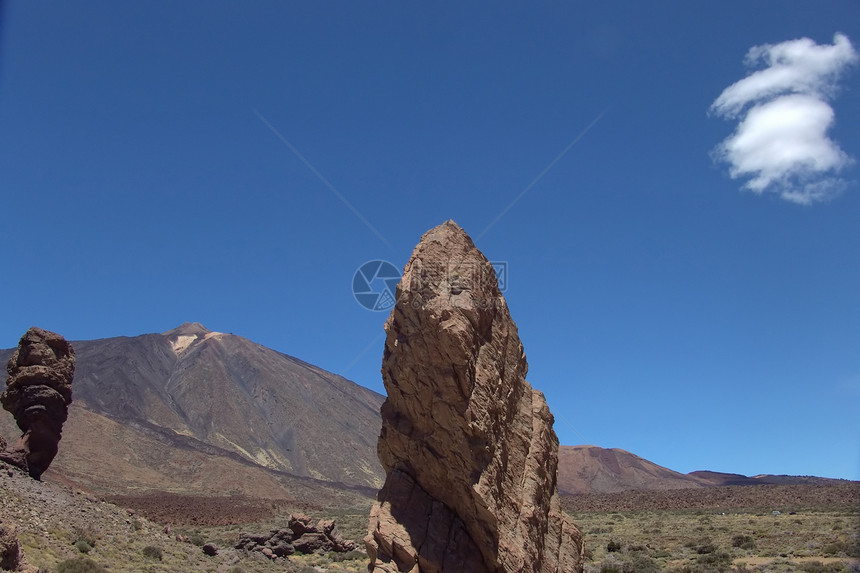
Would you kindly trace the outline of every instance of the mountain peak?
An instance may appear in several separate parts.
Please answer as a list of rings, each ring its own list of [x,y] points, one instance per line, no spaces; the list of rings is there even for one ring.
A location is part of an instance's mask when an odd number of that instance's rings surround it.
[[[163,333],[163,336],[167,337],[174,352],[178,356],[195,343],[220,334],[209,330],[201,324],[196,322],[190,323],[186,322],[178,327]]]
[[[171,338],[181,336],[196,336],[203,337],[212,332],[199,322],[187,322],[175,328],[162,333],[166,337]]]

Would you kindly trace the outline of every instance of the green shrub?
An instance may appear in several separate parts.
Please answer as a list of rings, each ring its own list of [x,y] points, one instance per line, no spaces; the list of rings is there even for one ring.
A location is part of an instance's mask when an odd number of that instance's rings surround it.
[[[622,573],[659,573],[661,568],[657,561],[641,553],[632,553],[624,561],[622,565]]]
[[[705,567],[707,570],[719,572],[725,571],[729,571],[732,561],[731,555],[724,551],[718,551],[716,550],[706,554],[702,554],[697,560],[697,564]]]
[[[702,555],[711,554],[717,551],[717,548],[715,544],[709,541],[706,541],[696,546],[695,550],[697,554]]]
[[[827,555],[854,557],[860,557],[860,544],[854,544],[843,541],[838,541],[825,545],[822,549],[823,553]]]
[[[732,539],[732,546],[738,548],[748,550],[752,550],[756,548],[756,544],[754,539],[748,535],[735,535]]]
[[[615,540],[610,540],[607,544],[606,548],[607,552],[615,552],[620,551],[622,547],[621,543]]]
[[[193,533],[189,539],[192,544],[196,546],[202,547],[206,541],[200,533]]]
[[[105,568],[88,558],[79,558],[63,561],[57,565],[57,573],[108,573]]]
[[[78,540],[74,545],[80,553],[86,554],[90,552],[93,548],[90,544],[83,540]]]
[[[351,550],[351,551],[342,553],[332,552],[326,556],[333,562],[344,562],[342,561],[365,559],[367,558],[367,554],[363,552],[356,550]]]
[[[144,557],[148,559],[158,560],[162,560],[163,554],[162,549],[158,547],[154,546],[145,546],[142,551]]]

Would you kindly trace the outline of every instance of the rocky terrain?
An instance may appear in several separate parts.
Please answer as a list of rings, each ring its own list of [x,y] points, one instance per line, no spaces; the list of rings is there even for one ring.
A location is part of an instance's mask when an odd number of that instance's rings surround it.
[[[370,533],[365,541],[371,561],[370,570],[377,573],[422,572],[514,573],[527,571],[553,573],[581,571],[582,536],[561,508],[556,485],[558,441],[552,427],[553,419],[542,394],[526,383],[527,364],[521,343],[490,264],[460,227],[449,221],[425,233],[409,260],[397,289],[397,302],[385,326],[386,336],[382,373],[388,396],[382,407],[383,423],[377,450],[387,478],[371,512]]]
[[[156,572],[201,571],[224,573],[231,571],[306,571],[302,554],[293,557],[268,555],[266,542],[274,536],[283,547],[286,542],[293,548],[289,553],[348,552],[356,543],[339,535],[335,521],[312,519],[299,513],[288,518],[296,509],[287,505],[264,508],[260,500],[235,499],[232,503],[221,500],[206,517],[217,523],[242,523],[242,529],[221,530],[173,527],[170,519],[152,521],[134,509],[119,506],[71,487],[32,479],[20,469],[0,461],[0,563],[4,558],[5,532],[12,531],[18,548],[19,571],[30,573],[55,571],[62,562],[89,560],[112,571]],[[174,506],[181,523],[188,508],[179,504]],[[357,553],[350,556],[353,563],[366,562],[366,556]],[[363,507],[366,515],[369,499]]]

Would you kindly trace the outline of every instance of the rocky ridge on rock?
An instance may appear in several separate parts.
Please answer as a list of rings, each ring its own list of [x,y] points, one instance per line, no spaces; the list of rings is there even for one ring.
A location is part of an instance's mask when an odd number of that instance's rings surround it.
[[[58,334],[32,326],[21,338],[17,349],[7,364],[8,377],[6,390],[0,395],[0,402],[6,410],[12,413],[23,434],[8,450],[0,452],[0,459],[24,469],[35,479],[39,479],[57,454],[62,428],[68,416],[68,407],[72,400],[72,384],[75,368],[75,355],[72,346]]]
[[[459,226],[449,221],[427,232],[414,250],[398,287],[396,304],[387,322],[382,374],[388,396],[382,407],[383,425],[378,444],[378,454],[387,476],[371,513],[368,536],[364,539],[371,561],[370,570],[375,573],[530,572],[554,573],[582,571],[582,536],[560,507],[556,484],[558,441],[552,428],[553,420],[542,394],[526,382],[527,363],[516,328],[498,286],[493,267]]]

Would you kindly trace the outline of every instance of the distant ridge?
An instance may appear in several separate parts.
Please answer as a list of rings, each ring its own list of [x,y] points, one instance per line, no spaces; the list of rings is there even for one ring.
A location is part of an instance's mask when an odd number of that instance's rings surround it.
[[[844,480],[807,476],[759,475],[752,477],[737,474],[708,471],[699,471],[683,474],[658,465],[624,450],[616,448],[609,449],[589,445],[577,446],[559,446],[559,490],[568,495],[583,494],[606,494],[630,491],[660,491],[728,486],[783,485],[829,485],[852,482]]]

